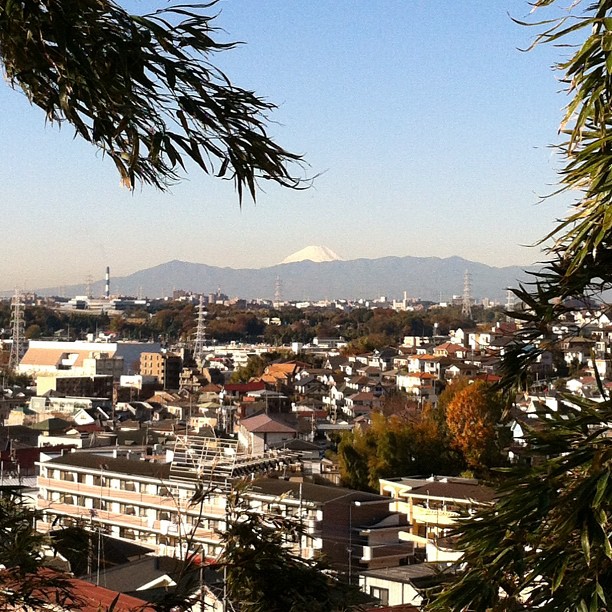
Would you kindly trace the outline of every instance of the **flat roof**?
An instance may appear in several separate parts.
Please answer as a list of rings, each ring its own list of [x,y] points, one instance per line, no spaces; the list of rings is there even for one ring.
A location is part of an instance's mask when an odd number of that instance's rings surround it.
[[[170,474],[170,463],[159,463],[146,461],[137,459],[117,458],[109,457],[105,455],[88,452],[74,452],[67,453],[60,457],[43,462],[45,464],[63,465],[73,467],[78,467],[93,470],[99,470],[124,474],[144,476],[154,478],[168,479]]]
[[[407,488],[406,495],[411,495],[459,500],[472,500],[483,503],[493,501],[496,497],[495,490],[487,486],[480,484],[475,480],[450,477],[438,477],[434,479],[426,478],[413,478],[381,479],[381,482],[389,482]]]
[[[262,478],[252,482],[250,489],[253,493],[274,496],[288,495],[297,500],[300,498],[300,488],[302,500],[326,503],[344,499],[347,506],[353,501],[380,501],[393,502],[391,498],[372,493],[344,488],[300,482],[271,478]]]
[[[411,583],[417,586],[421,583],[431,584],[432,580],[438,578],[445,579],[447,575],[442,573],[449,568],[448,563],[418,563],[401,566],[360,571],[360,574],[369,577],[382,579],[402,583]]]

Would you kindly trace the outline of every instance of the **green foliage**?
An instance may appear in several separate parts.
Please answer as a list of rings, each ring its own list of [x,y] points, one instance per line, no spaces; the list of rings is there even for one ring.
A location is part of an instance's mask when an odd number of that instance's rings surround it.
[[[62,604],[68,601],[78,606],[78,602],[72,595],[70,582],[67,576],[45,567],[44,547],[50,543],[47,537],[35,531],[34,526],[39,514],[19,492],[14,490],[5,490],[0,493],[0,609],[5,610],[40,610],[53,603]]]
[[[254,377],[258,377],[262,375],[268,362],[258,355],[253,355],[248,358],[246,365],[238,368],[231,374],[231,383],[245,383],[250,381]]]
[[[568,396],[575,408],[565,405],[563,413],[548,411],[540,414],[538,427],[527,431],[527,456],[533,467],[517,466],[508,471],[495,505],[480,512],[460,527],[459,547],[465,551],[466,572],[440,595],[430,609],[436,611],[489,610],[546,610],[562,612],[572,610],[597,611],[610,609],[612,598],[612,552],[611,539],[612,477],[612,440],[608,436],[612,413],[612,403],[609,399],[602,405]]]
[[[231,49],[236,44],[219,42],[213,38],[218,32],[212,24],[214,16],[209,13],[215,2],[186,5],[170,5],[144,15],[133,15],[110,0],[50,0],[43,3],[25,0],[21,2],[0,1],[0,59],[10,86],[22,89],[31,102],[44,110],[48,121],[71,124],[78,136],[95,145],[113,160],[125,185],[131,188],[139,181],[165,190],[190,159],[208,174],[233,179],[241,200],[245,188],[254,199],[257,179],[262,178],[295,188],[301,184],[288,169],[301,159],[274,143],[266,133],[267,113],[276,106],[233,84],[210,60],[214,54]]]
[[[543,411],[526,435],[526,461],[508,471],[495,506],[480,512],[459,527],[459,545],[464,551],[465,572],[438,595],[430,610],[528,610],[597,612],[612,609],[612,554],[610,513],[612,506],[612,442],[608,432],[612,416],[612,400],[599,380],[602,402],[566,395],[558,412]],[[544,29],[533,44],[550,43],[571,49],[569,58],[556,67],[562,72],[570,99],[560,128],[566,139],[559,149],[565,161],[559,191],[572,191],[580,195],[570,211],[542,241],[546,246],[547,261],[542,271],[534,274],[532,283],[515,291],[525,307],[512,315],[523,325],[502,360],[504,390],[521,389],[529,377],[529,368],[545,350],[557,354],[559,337],[552,333],[553,324],[574,307],[567,302],[572,297],[591,305],[603,301],[602,291],[612,288],[612,184],[610,139],[612,132],[612,1],[600,0],[592,2],[574,2],[568,10],[563,6],[561,16],[534,24]],[[556,0],[534,0],[534,8],[554,7]]]
[[[560,9],[561,17],[526,25],[538,26],[544,29],[536,38],[534,45],[548,43],[572,49],[570,57],[556,66],[561,74],[570,98],[559,130],[566,138],[559,149],[564,160],[559,190],[580,194],[568,213],[542,241],[547,256],[544,268],[533,276],[532,283],[518,288],[515,293],[526,306],[524,311],[512,315],[523,322],[523,329],[506,361],[506,386],[513,383],[519,370],[525,373],[527,365],[534,362],[542,351],[551,349],[554,340],[551,329],[556,320],[568,310],[567,299],[576,297],[601,301],[601,291],[612,288],[612,185],[610,140],[612,132],[612,6],[609,0],[599,0],[595,2],[574,2],[570,11]],[[553,7],[555,0],[537,0],[533,3],[536,8]],[[534,342],[540,338],[544,340],[539,349],[534,349]],[[585,39],[579,44],[575,43],[582,35]]]
[[[371,426],[365,430],[359,429],[343,434],[338,450],[338,459],[342,478],[345,485],[355,489],[379,491],[379,478],[435,473],[442,474],[456,474],[464,468],[464,463],[451,446],[445,431],[440,427],[433,410],[426,406],[420,415],[395,414],[387,417],[380,413],[373,413]]]
[[[210,321],[207,326],[207,334],[220,342],[241,341],[257,341],[263,333],[266,326],[254,313],[241,312],[235,313],[229,312],[223,318],[218,317]]]
[[[358,601],[362,600],[357,588],[336,579],[321,560],[306,560],[292,552],[289,546],[291,541],[299,539],[302,534],[299,525],[284,517],[266,515],[250,507],[241,487],[229,493],[227,510],[229,519],[228,528],[221,534],[224,547],[224,551],[219,560],[219,566],[225,570],[228,599],[242,612],[333,612],[354,609]]]

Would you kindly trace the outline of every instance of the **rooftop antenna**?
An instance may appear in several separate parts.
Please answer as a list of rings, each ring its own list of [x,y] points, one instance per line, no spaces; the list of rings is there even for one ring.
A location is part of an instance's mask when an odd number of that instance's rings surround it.
[[[472,318],[471,306],[472,302],[472,279],[471,275],[467,269],[464,275],[464,282],[462,302],[462,316],[468,319]]]
[[[23,314],[24,304],[23,304],[21,292],[16,287],[15,293],[11,301],[11,315],[12,337],[12,342],[8,366],[10,371],[15,371],[23,355],[23,341],[24,337],[23,330],[24,323]]]

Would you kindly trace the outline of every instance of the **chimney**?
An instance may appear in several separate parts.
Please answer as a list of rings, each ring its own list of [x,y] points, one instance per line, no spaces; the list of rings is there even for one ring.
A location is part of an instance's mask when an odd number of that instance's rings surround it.
[[[106,299],[110,299],[110,267],[108,266],[106,267],[105,284],[105,297]]]

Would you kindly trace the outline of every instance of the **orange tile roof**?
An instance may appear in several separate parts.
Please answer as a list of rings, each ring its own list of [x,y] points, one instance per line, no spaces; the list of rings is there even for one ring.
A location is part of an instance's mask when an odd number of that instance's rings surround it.
[[[69,349],[69,350],[50,348],[29,348],[24,355],[21,361],[21,365],[40,366],[50,366],[55,367],[60,363],[62,359],[72,355],[77,354],[78,356],[73,365],[77,367],[82,367],[84,359],[91,358],[92,351],[88,350]]]
[[[118,593],[109,589],[92,584],[83,580],[75,579],[70,581],[76,597],[84,602],[79,601],[78,608],[80,612],[99,612],[100,609],[105,610],[110,608]],[[147,610],[153,611],[153,606],[148,606],[144,600],[124,594],[120,594],[114,609],[123,612],[133,611],[144,612]]]

